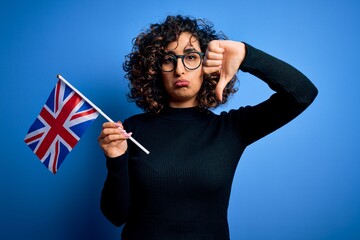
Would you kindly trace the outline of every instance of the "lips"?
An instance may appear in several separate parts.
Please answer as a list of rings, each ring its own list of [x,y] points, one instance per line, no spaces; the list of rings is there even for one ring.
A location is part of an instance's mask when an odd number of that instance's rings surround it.
[[[174,82],[174,86],[179,87],[185,87],[189,86],[190,82],[187,80],[178,80]]]

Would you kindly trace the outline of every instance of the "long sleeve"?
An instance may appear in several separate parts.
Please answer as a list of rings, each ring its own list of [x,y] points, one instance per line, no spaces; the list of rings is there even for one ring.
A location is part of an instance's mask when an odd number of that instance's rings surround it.
[[[129,215],[131,203],[130,198],[129,176],[128,171],[128,156],[127,151],[125,154],[117,158],[107,158],[106,162],[108,173],[101,195],[101,210],[105,217],[116,226],[119,226],[125,223]]]
[[[118,226],[126,222],[122,234],[123,239],[175,239],[213,239],[230,239],[227,218],[227,213],[232,183],[238,161],[248,144],[255,141],[285,124],[302,112],[315,98],[317,90],[305,76],[291,66],[252,47],[247,44],[247,55],[239,69],[257,76],[270,86],[275,92],[269,99],[255,106],[244,107],[217,115],[209,111],[201,111],[197,108],[165,108],[157,115],[144,113],[133,116],[124,121],[125,130],[133,133],[133,137],[150,149],[151,153],[147,155],[129,141],[127,154],[115,159],[107,159],[108,174],[102,193],[101,208],[105,216],[113,223]]]
[[[237,117],[241,123],[240,128],[241,135],[245,137],[247,144],[250,144],[281,127],[292,120],[307,108],[313,101],[317,95],[318,90],[306,76],[296,69],[287,63],[257,49],[247,44],[246,45],[246,56],[240,67],[240,70],[247,72],[257,77],[267,83],[271,89],[275,92],[269,99],[253,107],[248,106],[239,111]]]

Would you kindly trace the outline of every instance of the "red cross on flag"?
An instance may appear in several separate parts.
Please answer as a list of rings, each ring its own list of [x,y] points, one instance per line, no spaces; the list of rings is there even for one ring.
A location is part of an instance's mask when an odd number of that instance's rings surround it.
[[[59,79],[55,87],[52,91],[45,104],[34,122],[30,127],[24,141],[37,156],[40,160],[52,173],[56,173],[62,163],[67,155],[75,146],[92,121],[96,119],[99,113],[87,102],[78,94],[74,91],[62,81]]]

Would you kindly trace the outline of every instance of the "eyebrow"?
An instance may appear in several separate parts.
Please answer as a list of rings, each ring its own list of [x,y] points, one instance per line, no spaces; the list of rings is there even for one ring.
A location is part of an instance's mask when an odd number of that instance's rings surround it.
[[[194,52],[198,52],[198,50],[197,50],[193,47],[189,48],[186,49],[182,51],[185,53]],[[169,54],[178,55],[172,50],[166,52]]]
[[[195,52],[199,51],[197,50],[193,47],[189,48],[188,48],[184,50],[184,53],[192,52],[197,51]]]

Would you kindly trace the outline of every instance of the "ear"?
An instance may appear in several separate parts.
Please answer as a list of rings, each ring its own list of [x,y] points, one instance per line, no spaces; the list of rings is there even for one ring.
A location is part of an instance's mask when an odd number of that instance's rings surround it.
[[[149,69],[149,74],[152,75],[156,75],[157,73],[157,71],[152,68]]]

